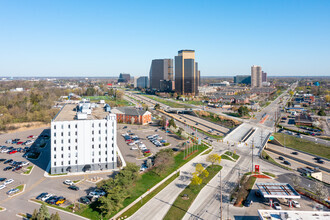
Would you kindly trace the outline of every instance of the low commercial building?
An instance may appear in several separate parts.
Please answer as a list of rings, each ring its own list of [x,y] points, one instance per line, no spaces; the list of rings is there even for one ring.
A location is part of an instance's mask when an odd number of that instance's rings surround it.
[[[305,114],[301,114],[295,117],[295,125],[304,126],[311,126],[313,125],[313,121],[312,117],[308,116],[310,115]]]
[[[270,209],[272,210],[267,209],[269,210],[258,210],[259,219],[262,220],[325,220],[329,219],[330,213],[325,211],[310,211],[290,210],[276,210]]]
[[[117,121],[118,123],[137,124],[141,125],[148,124],[150,121],[151,123],[151,113],[148,111],[143,110],[139,108],[131,107],[119,107],[111,110],[111,112],[117,116]]]
[[[107,170],[117,168],[117,128],[116,115],[112,114],[103,107],[103,105],[98,105],[85,100],[77,105],[75,104],[66,104],[53,119],[51,123],[50,172],[52,174],[57,174],[73,172],[82,172],[100,170]]]

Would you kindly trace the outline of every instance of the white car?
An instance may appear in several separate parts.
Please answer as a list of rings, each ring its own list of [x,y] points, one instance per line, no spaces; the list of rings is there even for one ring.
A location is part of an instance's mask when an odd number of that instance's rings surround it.
[[[5,185],[0,185],[0,190],[5,188],[7,186]]]
[[[132,146],[136,144],[133,142],[131,142],[127,145]]]
[[[10,189],[7,193],[8,195],[13,194],[19,192],[19,189],[15,188],[17,189]]]
[[[121,135],[124,136],[122,137],[129,135],[126,133]]]
[[[101,191],[93,191],[91,192],[87,195],[92,196],[96,198],[100,198],[98,197],[103,196],[105,195],[105,192]]]
[[[70,180],[65,180],[63,183],[67,185],[74,185],[74,183]]]
[[[9,152],[9,149],[3,149],[2,148],[1,153],[5,153]]]
[[[279,203],[278,202],[274,202],[273,205],[276,210],[281,210],[282,209]]]
[[[23,166],[27,166],[29,163],[30,162],[24,161],[23,160],[21,165]]]
[[[48,194],[41,198],[42,201],[45,201],[54,195],[52,194]]]
[[[137,150],[138,148],[138,147],[134,145],[135,146],[133,146],[129,149],[133,150]]]
[[[300,206],[299,202],[298,202],[294,200],[292,200],[292,205],[297,208],[298,208],[302,207]]]
[[[7,185],[15,181],[13,179],[9,179],[5,181],[4,184],[5,185]]]

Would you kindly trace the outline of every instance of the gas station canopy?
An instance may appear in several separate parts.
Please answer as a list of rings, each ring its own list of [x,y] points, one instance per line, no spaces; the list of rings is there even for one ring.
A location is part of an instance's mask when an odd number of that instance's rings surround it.
[[[264,198],[278,198],[293,199],[297,199],[301,198],[297,191],[289,184],[287,183],[257,183],[256,185]]]

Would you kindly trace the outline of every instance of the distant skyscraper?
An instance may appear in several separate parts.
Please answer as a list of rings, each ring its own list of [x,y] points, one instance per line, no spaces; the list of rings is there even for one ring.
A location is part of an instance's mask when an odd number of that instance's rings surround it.
[[[148,86],[148,77],[146,76],[140,76],[142,77],[138,77],[136,81],[136,87],[139,88],[147,88]]]
[[[251,87],[262,87],[262,68],[259,66],[253,65],[251,68]]]
[[[263,71],[262,72],[262,82],[267,82],[267,73]]]
[[[160,81],[163,80],[169,80],[173,81],[173,59],[154,59],[156,60],[152,60],[152,62],[149,75],[150,81],[150,87],[151,89],[160,90]]]
[[[123,82],[125,83],[130,82],[130,74],[120,73],[118,81],[118,83]]]
[[[193,50],[182,50],[178,51],[178,56],[175,56],[175,91],[180,94],[185,94],[198,95],[198,88],[200,81],[200,77],[198,69],[198,65],[195,61],[195,51]]]

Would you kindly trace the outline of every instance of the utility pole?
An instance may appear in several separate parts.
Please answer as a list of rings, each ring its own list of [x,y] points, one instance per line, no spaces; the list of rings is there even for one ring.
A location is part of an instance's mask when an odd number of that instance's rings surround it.
[[[253,154],[254,142],[254,138],[252,141],[251,150],[252,164],[252,168],[251,173],[253,173]]]
[[[220,186],[220,220],[222,220],[222,182],[221,173],[221,169],[220,172],[220,184],[219,182]]]

